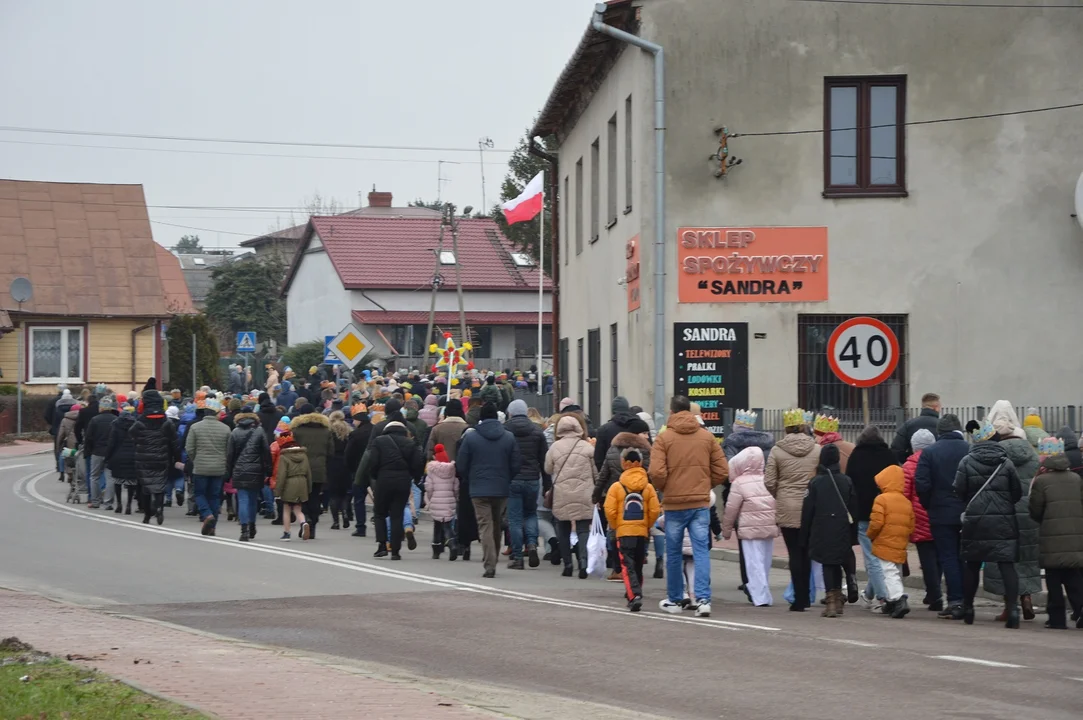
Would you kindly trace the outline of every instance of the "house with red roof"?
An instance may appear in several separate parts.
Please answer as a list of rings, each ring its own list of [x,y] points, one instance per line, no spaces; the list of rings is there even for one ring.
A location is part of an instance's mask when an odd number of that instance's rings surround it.
[[[437,211],[393,207],[391,193],[370,192],[368,212],[310,218],[282,289],[287,301],[289,345],[336,335],[351,321],[375,344],[374,353],[400,368],[422,366],[428,345],[449,332],[461,343],[456,271],[460,274],[467,330],[475,349],[473,354],[479,367],[529,367],[537,358],[540,281],[542,285],[543,356],[551,356],[551,281],[539,271],[532,258],[517,251],[491,218],[457,218],[458,233],[454,244],[451,230]],[[436,284],[433,339],[425,337]]]

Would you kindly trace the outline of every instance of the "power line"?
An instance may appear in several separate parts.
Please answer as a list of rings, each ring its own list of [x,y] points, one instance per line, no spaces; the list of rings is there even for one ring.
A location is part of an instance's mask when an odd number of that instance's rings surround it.
[[[787,0],[791,2],[813,4],[861,5],[896,6],[968,8],[1003,9],[1083,9],[1083,5],[1069,5],[1065,4],[1045,5],[1010,4],[951,2],[938,2],[918,0]]]
[[[95,131],[85,131],[47,128],[34,128],[14,126],[0,126],[0,130],[15,132],[139,139],[232,144],[337,148],[374,150],[390,150],[428,152],[474,152],[477,148],[379,145],[293,141],[239,139],[233,138],[208,138]],[[494,152],[511,153],[515,150],[494,149]]]
[[[948,123],[1040,113],[1083,107],[1083,102],[1023,110],[925,120],[902,122],[902,126],[916,126]],[[736,133],[730,137],[754,137],[817,134],[821,134],[827,131],[836,132],[898,127],[900,123],[887,123],[883,124],[842,128],[816,129],[764,132]]]
[[[187,154],[198,154],[266,158],[278,158],[378,162],[435,164],[439,161],[414,158],[369,158],[263,153],[253,153],[177,148],[142,148],[125,146],[95,145],[71,143],[0,139],[0,143],[45,146],[141,151]],[[479,161],[465,161],[459,161],[459,164],[480,164]],[[501,166],[507,163],[488,163],[486,164]]]
[[[269,231],[268,233],[258,234],[242,233],[231,231],[213,229],[190,226],[154,220],[150,220],[151,223],[184,229],[200,231],[204,232],[217,233],[235,235],[250,238],[261,237],[275,231]]]

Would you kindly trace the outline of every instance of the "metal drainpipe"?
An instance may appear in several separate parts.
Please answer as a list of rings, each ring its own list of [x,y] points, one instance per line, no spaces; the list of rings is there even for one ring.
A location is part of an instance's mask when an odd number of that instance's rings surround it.
[[[131,332],[131,381],[133,390],[138,389],[137,378],[137,367],[136,338],[137,334],[145,330],[153,327],[152,323],[135,327]]]
[[[664,47],[604,23],[605,3],[595,4],[591,25],[593,30],[638,47],[652,54],[654,61],[654,123],[656,152],[655,163],[655,224],[654,251],[655,303],[655,322],[654,415],[660,425],[665,419],[665,392],[666,388],[665,371],[666,308],[665,285],[665,95],[664,72]]]
[[[558,199],[559,183],[559,163],[557,157],[546,152],[536,144],[535,138],[531,137],[528,150],[530,154],[547,161],[550,165],[550,192],[552,212],[550,225],[552,250],[550,254],[550,265],[552,316],[551,361],[553,370],[554,398],[564,397],[565,391],[560,380],[559,338],[560,334],[559,319],[559,207]],[[538,382],[544,387],[543,368],[538,368]]]

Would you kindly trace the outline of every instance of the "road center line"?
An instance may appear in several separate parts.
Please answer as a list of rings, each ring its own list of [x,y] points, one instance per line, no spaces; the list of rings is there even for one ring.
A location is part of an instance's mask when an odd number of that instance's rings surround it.
[[[880,646],[874,643],[864,641],[840,638],[830,638],[824,637],[819,639],[821,639],[843,644],[858,646],[858,647],[875,648]]]
[[[963,656],[945,655],[940,655],[936,656],[928,656],[934,659],[938,659],[956,662],[975,664],[990,667],[1019,669],[1027,667],[1023,665],[993,661],[967,657]]]

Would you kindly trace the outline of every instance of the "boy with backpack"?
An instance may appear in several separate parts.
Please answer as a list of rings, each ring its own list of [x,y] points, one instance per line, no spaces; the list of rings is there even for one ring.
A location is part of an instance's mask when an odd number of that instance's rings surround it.
[[[635,447],[628,447],[621,452],[622,473],[619,480],[610,487],[606,496],[604,507],[609,527],[615,530],[618,551],[628,607],[631,612],[639,612],[642,606],[643,567],[645,563],[650,529],[659,517],[660,505],[656,492],[649,482],[647,472],[642,468],[643,458],[642,451]]]

